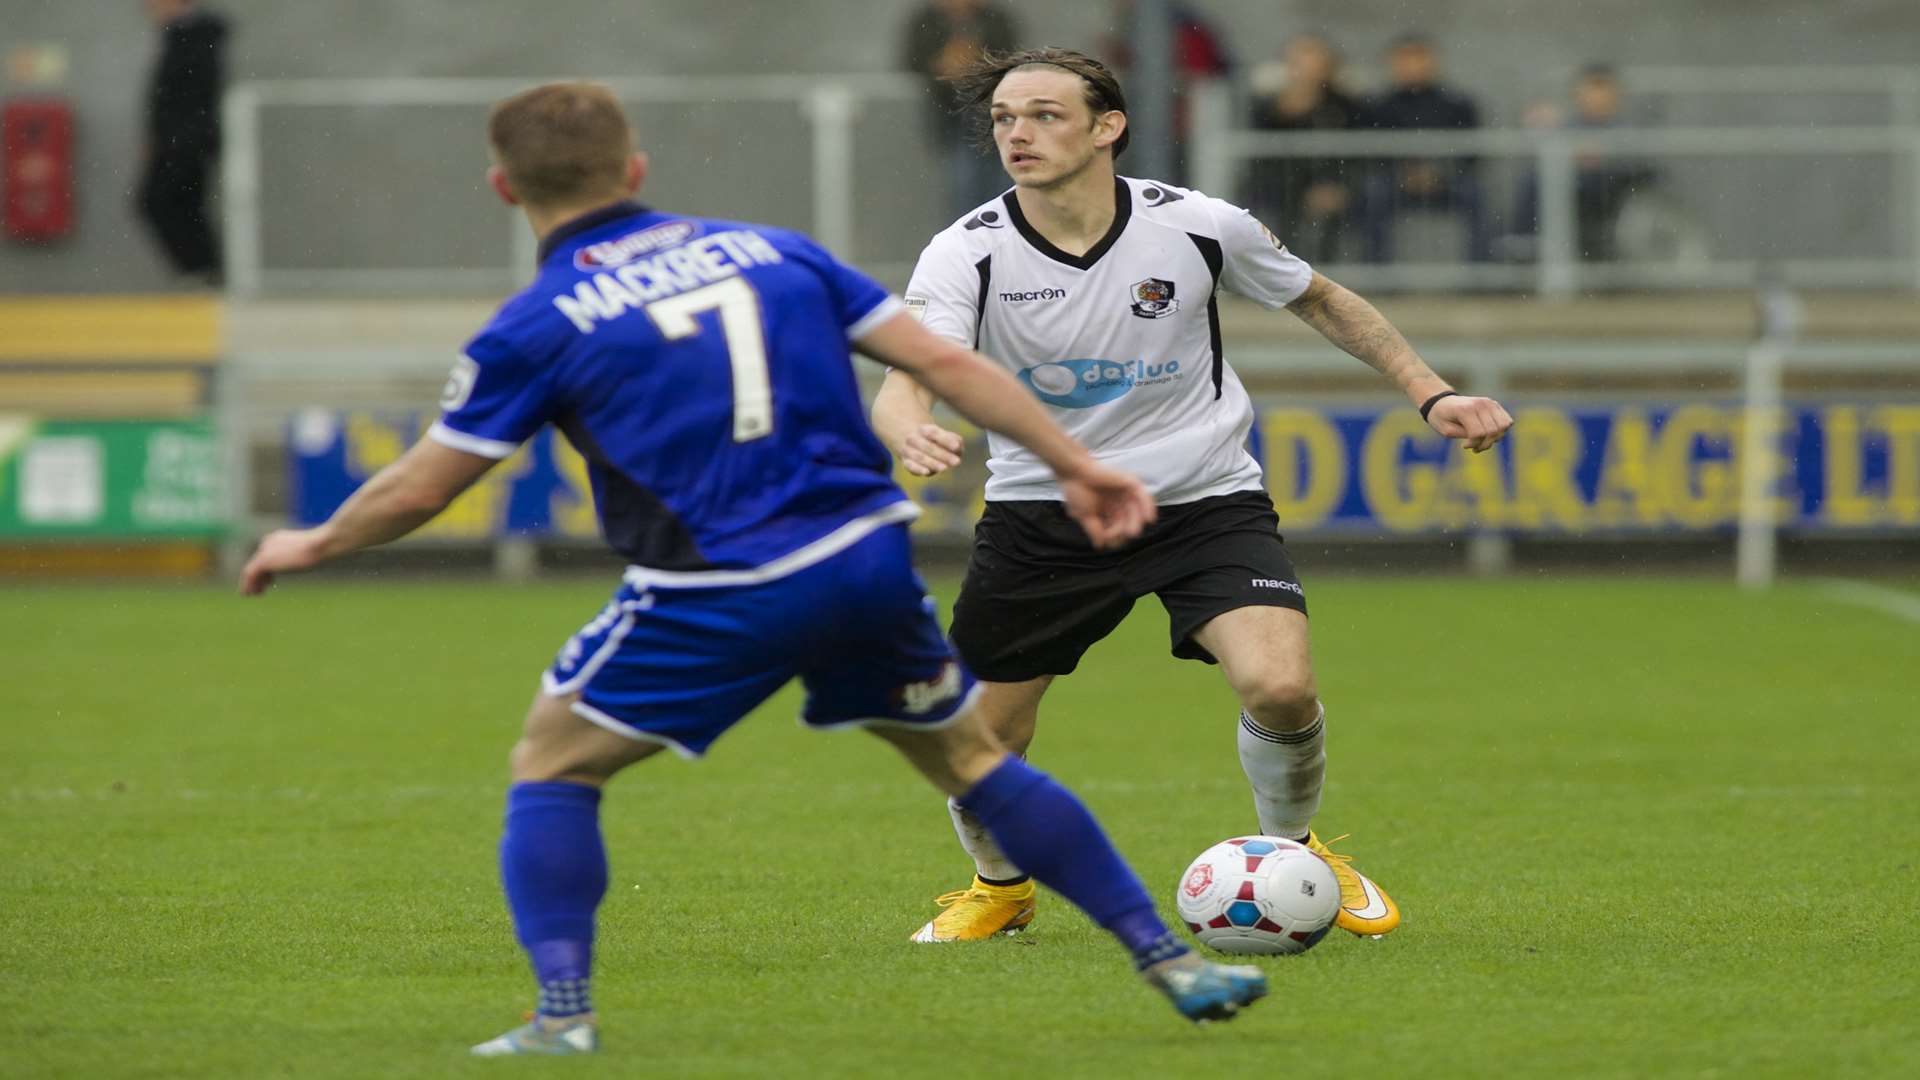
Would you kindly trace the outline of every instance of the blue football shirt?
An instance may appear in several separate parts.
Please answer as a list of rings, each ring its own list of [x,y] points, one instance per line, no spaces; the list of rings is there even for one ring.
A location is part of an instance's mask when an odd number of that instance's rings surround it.
[[[798,233],[766,226],[672,215],[626,202],[571,221],[545,238],[536,281],[504,305],[457,361],[429,437],[462,451],[503,459],[549,422],[586,458],[603,535],[635,568],[630,574],[658,583],[721,584],[774,578],[843,549],[882,524],[910,519],[918,511],[889,477],[890,459],[868,425],[852,368],[849,342],[904,308],[884,288]]]

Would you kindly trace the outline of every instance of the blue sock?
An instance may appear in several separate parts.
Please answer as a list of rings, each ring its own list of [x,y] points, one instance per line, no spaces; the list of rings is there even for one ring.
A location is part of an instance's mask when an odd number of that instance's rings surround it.
[[[1132,952],[1139,967],[1181,955],[1188,951],[1160,920],[1142,883],[1119,855],[1093,816],[1075,796],[1044,773],[1011,756],[957,800],[986,826],[1010,861],[1078,906]]]
[[[591,1012],[590,973],[596,909],[608,886],[607,862],[598,820],[599,789],[563,782],[519,783],[509,789],[505,827],[500,846],[501,875],[518,939],[528,953],[539,984],[539,1015],[559,1018]]]

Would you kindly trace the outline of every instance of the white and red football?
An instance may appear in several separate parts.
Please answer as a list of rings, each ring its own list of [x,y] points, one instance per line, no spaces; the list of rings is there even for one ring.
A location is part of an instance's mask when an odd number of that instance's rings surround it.
[[[1330,866],[1301,842],[1274,837],[1253,836],[1228,839],[1204,851],[1189,867],[1176,888],[1176,906],[1184,922],[1200,942],[1221,952],[1244,954],[1296,954],[1311,948],[1327,934],[1341,906],[1338,882]]]

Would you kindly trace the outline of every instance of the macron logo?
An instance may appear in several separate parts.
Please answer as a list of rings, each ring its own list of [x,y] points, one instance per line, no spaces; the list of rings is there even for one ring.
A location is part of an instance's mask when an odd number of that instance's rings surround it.
[[[1048,301],[1066,298],[1068,294],[1067,289],[1050,287],[1034,291],[1002,292],[998,294],[1000,301],[1007,303],[1022,303],[1040,301]]]
[[[1275,579],[1253,578],[1250,583],[1253,587],[1264,588],[1273,588],[1291,592],[1297,595],[1304,595],[1300,586],[1292,582]]]

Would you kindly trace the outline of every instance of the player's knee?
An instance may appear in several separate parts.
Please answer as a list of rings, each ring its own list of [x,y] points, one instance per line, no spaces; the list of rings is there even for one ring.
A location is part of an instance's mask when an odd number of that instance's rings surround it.
[[[516,783],[538,783],[560,781],[598,785],[604,782],[626,762],[610,761],[583,743],[525,734],[514,746],[509,755],[509,768],[512,781]]]
[[[539,775],[543,770],[543,755],[535,740],[524,736],[512,746],[508,756],[509,773],[514,782],[537,782],[550,778]]]
[[[1243,705],[1260,726],[1279,731],[1292,731],[1309,727],[1318,715],[1319,703],[1315,682],[1311,673],[1302,671],[1269,671],[1249,680],[1238,688]]]
[[[1027,709],[988,718],[988,727],[999,746],[1018,754],[1023,754],[1032,742],[1037,725],[1037,710]]]
[[[945,727],[933,729],[873,728],[872,732],[893,745],[932,783],[950,796],[962,795],[1005,758],[1006,752],[989,728],[977,714],[961,716]]]

